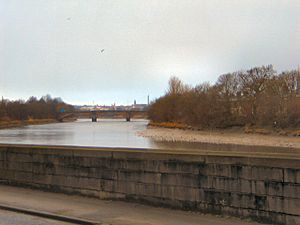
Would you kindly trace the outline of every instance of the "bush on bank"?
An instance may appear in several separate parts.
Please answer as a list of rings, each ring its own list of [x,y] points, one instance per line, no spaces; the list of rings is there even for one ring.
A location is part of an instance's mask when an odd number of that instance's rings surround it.
[[[6,99],[2,99],[0,103],[0,121],[3,126],[5,126],[5,123],[15,124],[20,123],[17,121],[29,121],[30,124],[38,123],[47,119],[56,119],[61,111],[61,110],[68,111],[74,110],[72,106],[65,103],[59,98],[52,98],[49,94],[40,98],[39,100],[35,97],[30,97],[27,101],[21,100],[11,101]]]
[[[149,118],[154,123],[159,123],[163,122],[185,124],[189,126],[204,128],[227,128],[235,126],[255,125],[260,126],[270,126],[282,128],[300,126],[300,94],[299,96],[300,75],[299,71],[295,70],[288,71],[277,74],[272,65],[255,67],[245,71],[239,71],[225,74],[220,76],[215,84],[203,83],[192,87],[185,84],[176,77],[172,77],[169,81],[169,87],[165,95],[155,100],[151,105],[149,109]]]

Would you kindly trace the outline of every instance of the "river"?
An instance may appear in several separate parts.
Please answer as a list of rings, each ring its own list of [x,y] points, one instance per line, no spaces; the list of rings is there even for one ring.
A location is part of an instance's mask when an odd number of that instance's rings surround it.
[[[6,129],[0,129],[0,143],[15,144],[53,145],[83,146],[100,147],[115,147],[138,148],[164,149],[168,148],[173,149],[197,149],[201,148],[201,143],[177,142],[155,141],[150,138],[138,136],[137,132],[147,129],[148,120],[142,119],[134,119],[130,122],[126,122],[125,119],[100,119],[96,122],[91,122],[91,119],[80,119],[74,122],[58,123],[39,125],[30,125],[22,127]]]
[[[148,138],[140,137],[136,135],[136,132],[146,129],[148,121],[141,119],[132,120],[131,122],[127,122],[123,119],[101,119],[96,122],[93,122],[89,119],[80,119],[74,122],[46,124],[42,125],[32,125],[21,127],[0,130],[0,143],[29,144],[56,145],[94,146],[103,147],[122,147],[145,148],[154,148],[158,146]]]

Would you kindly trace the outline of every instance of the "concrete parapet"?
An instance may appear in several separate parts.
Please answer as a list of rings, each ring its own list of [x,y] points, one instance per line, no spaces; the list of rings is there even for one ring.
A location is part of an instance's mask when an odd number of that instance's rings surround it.
[[[298,156],[292,157],[290,153],[286,156],[282,150],[279,155],[268,155],[270,151],[269,147],[265,158],[257,157],[250,152],[237,153],[237,147],[225,153],[211,151],[184,152],[161,150],[138,149],[96,148],[49,146],[7,145],[0,145],[0,180],[5,183],[89,196],[105,199],[118,199],[139,201],[156,205],[214,213],[219,213],[244,217],[249,217],[260,221],[277,224],[295,225],[300,223],[300,160]]]

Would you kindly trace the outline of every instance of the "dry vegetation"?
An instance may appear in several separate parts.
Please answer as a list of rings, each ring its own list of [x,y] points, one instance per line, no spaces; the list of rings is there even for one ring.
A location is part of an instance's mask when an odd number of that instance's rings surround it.
[[[62,109],[67,110],[73,110],[73,107],[63,102],[60,98],[56,98],[52,99],[49,94],[38,100],[36,97],[30,97],[27,101],[19,100],[15,101],[11,101],[4,99],[0,102],[0,128],[7,128],[21,126],[26,125],[41,124],[55,122],[58,117],[60,112]]]
[[[165,123],[170,127],[182,126],[187,127],[191,126],[198,129],[209,128],[219,128],[244,127],[245,132],[267,134],[272,130],[276,130],[283,133],[282,129],[286,129],[293,128],[296,136],[300,132],[296,130],[300,127],[300,105],[299,86],[300,78],[299,71],[293,70],[277,74],[272,65],[252,68],[248,70],[225,74],[220,76],[214,85],[204,83],[191,87],[185,84],[176,77],[172,77],[169,82],[169,88],[165,95],[156,100],[151,106],[149,110],[149,117],[153,124]]]

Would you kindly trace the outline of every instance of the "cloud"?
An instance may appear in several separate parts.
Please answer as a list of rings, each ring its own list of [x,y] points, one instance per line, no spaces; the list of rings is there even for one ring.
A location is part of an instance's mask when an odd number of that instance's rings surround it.
[[[240,69],[246,69],[252,66],[273,63],[278,71],[298,67],[300,52],[300,1],[198,1],[194,0],[146,1],[120,1],[34,1],[0,0],[0,30],[2,34],[0,38],[0,94],[12,98],[26,98],[32,95],[41,95],[49,93],[55,96],[61,95],[62,98],[74,103],[88,101],[93,98],[107,104],[115,101],[125,103],[134,99],[145,102],[147,94],[157,97],[165,92],[168,78],[172,75],[178,76],[186,82],[192,84],[208,81],[214,82],[220,74]],[[101,48],[106,50],[100,55]]]

